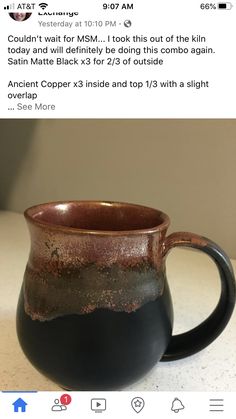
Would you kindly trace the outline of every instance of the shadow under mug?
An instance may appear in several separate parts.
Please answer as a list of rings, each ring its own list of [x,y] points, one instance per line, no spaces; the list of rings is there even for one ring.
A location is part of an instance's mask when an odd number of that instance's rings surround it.
[[[165,236],[169,225],[169,217],[161,211],[143,206],[117,202],[87,201],[67,201],[42,204],[25,210],[25,216],[31,236],[31,248],[17,309],[17,331],[20,344],[26,356],[39,371],[65,389],[76,390],[116,390],[141,378],[159,361],[172,361],[194,354],[207,346],[223,331],[231,316],[235,303],[235,282],[233,270],[229,259],[222,249],[209,239],[192,233],[180,232]],[[173,319],[172,301],[166,277],[165,262],[168,252],[177,245],[201,250],[213,259],[218,269],[221,283],[221,293],[217,306],[209,317],[198,326],[187,332],[172,337]]]

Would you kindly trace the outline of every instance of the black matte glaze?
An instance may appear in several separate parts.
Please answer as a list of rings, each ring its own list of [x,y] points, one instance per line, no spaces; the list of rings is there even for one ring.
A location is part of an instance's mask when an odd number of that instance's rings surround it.
[[[136,381],[146,374],[161,358],[170,340],[173,320],[172,307],[169,291],[167,287],[164,294],[155,301],[147,303],[136,311],[131,313],[117,312],[105,309],[98,309],[92,313],[81,315],[70,315],[43,322],[31,319],[24,311],[22,290],[19,301],[17,315],[17,332],[20,343],[25,354],[34,366],[42,373],[62,387],[71,390],[115,390]]]
[[[236,292],[234,273],[231,262],[225,252],[214,242],[206,238],[190,233],[183,232],[174,233],[166,239],[166,254],[171,249],[177,246],[194,248],[202,251],[212,258],[218,269],[221,282],[221,294],[217,305],[209,317],[199,325],[193,329],[189,331],[172,337],[167,349],[161,361],[172,361],[180,359],[196,353],[203,349],[213,342],[221,333],[225,328],[230,319],[234,309]]]

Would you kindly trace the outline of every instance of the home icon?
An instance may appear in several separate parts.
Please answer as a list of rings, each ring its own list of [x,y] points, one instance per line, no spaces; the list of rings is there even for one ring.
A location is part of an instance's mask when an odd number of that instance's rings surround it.
[[[14,403],[11,404],[14,406],[14,412],[18,412],[17,413],[20,411],[23,412],[26,412],[26,408],[27,404],[22,398],[18,398]]]

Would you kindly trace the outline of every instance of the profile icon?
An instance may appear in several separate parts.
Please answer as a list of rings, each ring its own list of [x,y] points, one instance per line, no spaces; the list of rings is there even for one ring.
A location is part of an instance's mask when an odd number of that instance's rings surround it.
[[[19,12],[15,12],[13,13],[9,13],[9,16],[14,20],[18,22],[22,22],[27,20],[32,14],[32,13]]]
[[[59,399],[55,399],[54,402],[55,403],[52,407],[51,410],[54,411],[60,411],[67,410],[67,406],[62,404],[59,404]]]

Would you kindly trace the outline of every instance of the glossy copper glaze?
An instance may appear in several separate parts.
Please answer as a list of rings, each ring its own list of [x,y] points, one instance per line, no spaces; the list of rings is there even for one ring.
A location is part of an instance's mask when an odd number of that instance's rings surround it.
[[[66,314],[81,314],[91,312],[98,308],[108,308],[115,311],[133,312],[147,302],[153,301],[162,294],[165,280],[165,269],[163,263],[163,244],[169,222],[168,216],[158,210],[138,205],[114,202],[82,201],[71,201],[69,202],[53,202],[32,207],[25,211],[25,216],[29,227],[31,238],[31,249],[24,279],[24,296],[26,313],[30,315],[32,319],[47,320]]]

